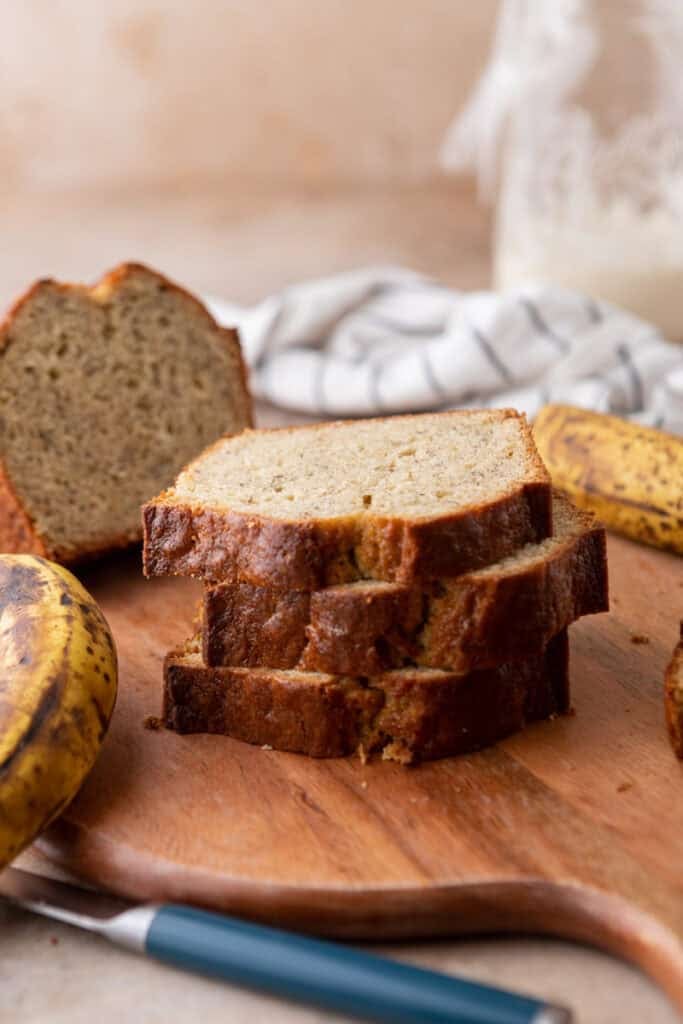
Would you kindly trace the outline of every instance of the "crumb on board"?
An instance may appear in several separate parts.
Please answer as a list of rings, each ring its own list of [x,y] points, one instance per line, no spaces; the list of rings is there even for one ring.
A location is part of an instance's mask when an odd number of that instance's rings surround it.
[[[368,784],[366,780],[362,780],[360,784],[362,789],[367,789],[368,785]]]
[[[633,783],[629,781],[623,781],[617,785],[617,792],[622,793],[626,792],[633,788]]]
[[[157,716],[149,715],[144,720],[143,724],[145,729],[152,731],[158,731],[162,729],[163,723],[161,719]]]
[[[633,633],[630,638],[630,642],[635,645],[642,645],[649,644],[650,640],[649,636],[643,634]]]
[[[261,747],[262,750],[269,751],[273,750],[273,749],[272,745],[268,744],[263,744]]]

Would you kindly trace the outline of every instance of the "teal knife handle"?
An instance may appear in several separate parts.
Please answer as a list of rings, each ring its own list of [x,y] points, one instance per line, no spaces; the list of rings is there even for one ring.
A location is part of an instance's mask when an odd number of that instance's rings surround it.
[[[340,944],[318,940],[179,905],[162,905],[151,924],[146,938],[146,951],[153,957],[178,966],[266,992],[317,1005],[352,1016],[395,1024],[535,1024],[565,1024],[571,1017],[530,998],[371,955]]]

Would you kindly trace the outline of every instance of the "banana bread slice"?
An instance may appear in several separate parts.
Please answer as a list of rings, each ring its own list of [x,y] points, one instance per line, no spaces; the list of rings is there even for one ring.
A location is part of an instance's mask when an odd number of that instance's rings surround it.
[[[667,725],[672,746],[677,756],[683,759],[683,620],[680,629],[680,640],[675,649],[670,663],[667,668],[665,676],[665,709]]]
[[[165,658],[163,719],[166,726],[181,733],[213,732],[255,744],[320,757],[381,753],[382,757],[407,763],[463,753],[485,747],[522,728],[526,723],[566,712],[569,707],[567,631],[561,631],[544,650],[522,661],[462,675],[431,669],[403,669],[367,678],[260,668],[204,667],[197,637]]]
[[[140,505],[171,482],[185,463],[222,434],[239,431],[251,423],[251,408],[237,333],[220,328],[197,299],[143,265],[124,264],[90,288],[44,280],[34,285],[14,306],[0,327],[0,551],[35,552],[67,563],[141,538]]]
[[[524,544],[541,540],[552,532],[550,481],[524,417],[512,410],[472,410],[255,431],[218,442],[185,469],[172,488],[144,507],[146,575],[187,574],[215,582],[242,582],[308,590],[363,578],[407,582],[451,576],[501,560]]]
[[[608,610],[608,595],[605,531],[590,513],[580,511],[558,493],[553,500],[554,536],[527,546],[495,565],[458,577],[417,585],[363,581],[312,591],[283,590],[244,584],[221,584],[205,589],[202,613],[202,653],[206,665],[258,666],[341,674],[375,674],[410,664],[464,672],[523,658],[543,648],[555,634],[581,616]]]

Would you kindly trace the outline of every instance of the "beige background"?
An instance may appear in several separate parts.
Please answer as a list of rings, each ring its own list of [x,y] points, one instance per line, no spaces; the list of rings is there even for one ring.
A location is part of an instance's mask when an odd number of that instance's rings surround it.
[[[497,0],[267,0],[195,0],[60,0],[11,0],[0,7],[0,179],[3,191],[111,186],[118,188],[163,183],[234,186],[422,181],[435,174],[437,149],[452,115],[459,106],[484,60]]]

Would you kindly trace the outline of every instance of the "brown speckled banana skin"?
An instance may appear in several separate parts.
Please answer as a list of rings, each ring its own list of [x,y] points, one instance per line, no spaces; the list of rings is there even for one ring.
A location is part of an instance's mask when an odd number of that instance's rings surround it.
[[[541,411],[534,424],[535,440],[555,486],[570,496],[577,505],[592,510],[610,528],[642,543],[683,554],[683,439],[652,428],[644,427],[613,416],[599,414],[564,405],[548,405]]]
[[[96,758],[109,723],[117,692],[117,659],[111,632],[97,604],[76,578],[64,568],[34,555],[0,555],[0,869],[8,863],[47,826],[73,798]]]

